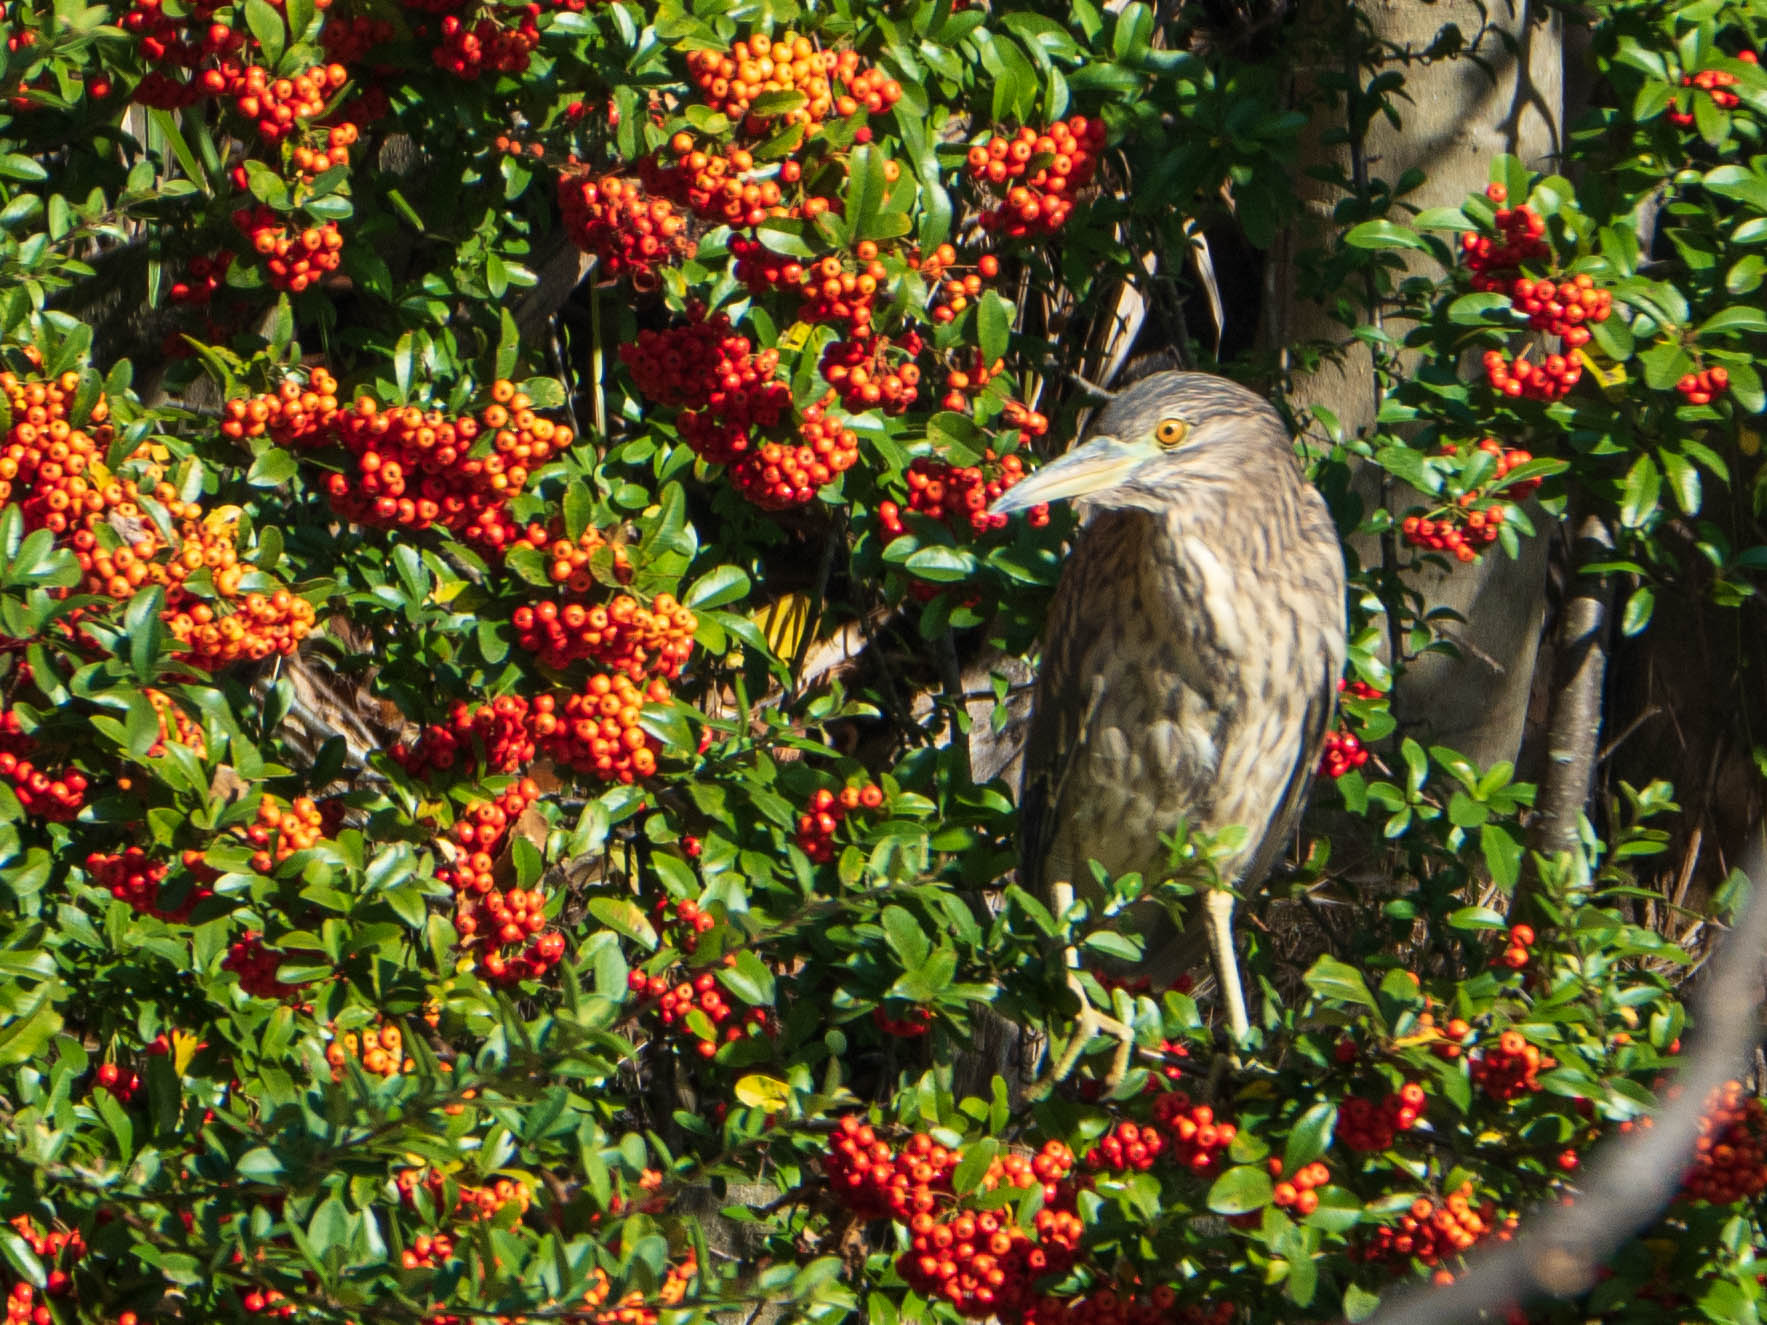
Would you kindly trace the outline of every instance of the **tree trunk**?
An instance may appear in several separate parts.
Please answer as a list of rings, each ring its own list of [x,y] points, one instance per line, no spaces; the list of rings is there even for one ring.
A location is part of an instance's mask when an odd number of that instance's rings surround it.
[[[1295,258],[1329,243],[1342,188],[1315,176],[1336,172],[1356,184],[1378,179],[1393,185],[1414,170],[1424,181],[1404,199],[1417,208],[1451,205],[1486,186],[1490,159],[1505,152],[1548,170],[1562,145],[1561,23],[1535,0],[1508,8],[1461,0],[1425,5],[1409,0],[1365,0],[1353,6],[1334,0],[1315,0],[1301,21],[1328,36],[1318,50],[1320,64],[1297,71],[1295,103],[1306,108],[1317,94],[1322,74],[1351,73],[1363,86],[1372,73],[1358,58],[1367,48],[1416,53],[1441,40],[1453,24],[1475,53],[1421,62],[1388,54],[1385,66],[1404,71],[1399,127],[1375,114],[1360,142],[1332,140],[1349,127],[1348,107],[1315,111],[1295,178],[1307,214],[1281,238],[1267,270],[1265,344],[1274,351],[1301,341],[1330,342],[1342,351],[1294,380],[1291,399],[1301,408],[1326,407],[1351,435],[1373,428],[1378,399],[1373,354],[1322,306],[1298,295]],[[1408,731],[1459,750],[1480,765],[1514,758],[1521,740],[1544,610],[1547,538],[1525,538],[1519,559],[1495,555],[1419,579],[1430,609],[1448,608],[1465,620],[1446,632],[1460,645],[1460,656],[1430,655],[1411,661],[1394,697],[1395,712]],[[1402,510],[1418,496],[1365,465],[1357,478],[1364,509],[1383,504]],[[1388,561],[1394,550],[1376,538],[1357,538],[1351,544],[1365,566]],[[1422,253],[1405,254],[1419,273],[1434,274],[1434,262]],[[1388,323],[1385,330],[1398,339],[1406,328]]]

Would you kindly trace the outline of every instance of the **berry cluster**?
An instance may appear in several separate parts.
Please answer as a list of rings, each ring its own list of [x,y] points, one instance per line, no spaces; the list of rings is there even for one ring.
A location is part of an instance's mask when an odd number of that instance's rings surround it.
[[[1724,1205],[1756,1198],[1767,1189],[1767,1106],[1758,1096],[1745,1096],[1741,1083],[1731,1080],[1716,1094],[1703,1118],[1693,1166],[1682,1182],[1682,1194],[1686,1199]]]
[[[670,139],[664,150],[674,161],[667,163],[662,152],[639,160],[639,177],[645,188],[687,206],[695,215],[714,224],[728,224],[734,227],[758,225],[772,216],[803,216],[803,205],[785,206],[785,187],[801,182],[802,166],[793,158],[780,163],[775,176],[756,169],[754,154],[735,142],[720,151],[700,147],[690,133],[679,132]],[[818,201],[818,210],[827,205],[825,200]]]
[[[830,342],[823,352],[818,368],[823,378],[837,394],[844,408],[856,413],[876,407],[891,415],[904,413],[917,400],[920,370],[911,360],[893,363],[885,356],[892,347],[891,339],[880,336],[862,336]],[[857,279],[855,288],[861,295],[874,292],[877,284],[868,273]],[[909,332],[909,358],[920,349],[920,336]]]
[[[1421,1084],[1409,1081],[1398,1092],[1389,1094],[1379,1102],[1359,1096],[1349,1096],[1340,1107],[1336,1136],[1353,1150],[1365,1153],[1385,1151],[1392,1146],[1399,1132],[1411,1129],[1422,1116],[1427,1100],[1427,1093]]]
[[[1487,437],[1478,442],[1477,449],[1494,457],[1492,474],[1477,486],[1458,493],[1452,502],[1433,511],[1414,509],[1405,516],[1399,528],[1406,543],[1428,550],[1451,552],[1462,564],[1476,560],[1480,549],[1495,542],[1506,519],[1507,504],[1523,502],[1541,486],[1539,476],[1504,483],[1509,472],[1532,461],[1533,455],[1524,449],[1507,449],[1495,439]],[[1451,443],[1443,445],[1443,455],[1458,456],[1461,449]]]
[[[222,963],[222,969],[234,972],[238,976],[240,988],[250,996],[280,1000],[298,991],[301,986],[284,983],[277,978],[276,973],[284,958],[284,954],[267,946],[262,934],[255,930],[249,930],[229,945],[228,954]]]
[[[764,1009],[748,1006],[739,1016],[723,997],[714,973],[706,970],[673,983],[666,975],[648,976],[634,970],[628,977],[629,988],[638,996],[656,999],[662,1025],[675,1031],[701,1058],[711,1059],[721,1044],[766,1032],[767,1016]],[[724,965],[735,966],[735,954],[726,954]]]
[[[54,1317],[48,1305],[35,1305],[35,1290],[29,1282],[21,1281],[13,1285],[6,1297],[4,1325],[52,1325]]]
[[[415,744],[398,743],[388,753],[415,776],[433,769],[480,766],[491,772],[514,772],[542,752],[573,771],[627,784],[654,773],[660,743],[641,728],[639,717],[643,704],[668,702],[668,685],[655,677],[643,689],[625,672],[589,676],[584,691],[561,696],[549,694],[530,699],[509,695],[475,708],[462,702],[455,704],[450,726],[434,725],[425,728]]]
[[[993,378],[1005,375],[1006,366],[1003,359],[997,359],[991,364],[986,363],[979,347],[971,347],[968,352],[968,367],[953,367],[948,370],[946,379],[947,393],[941,401],[943,408],[956,412],[965,412],[969,407],[969,397],[982,391]],[[978,260],[977,270],[964,276],[960,282],[952,278],[941,284],[940,291],[946,302],[954,306],[957,300],[963,300],[980,293],[984,278],[991,279],[999,273],[998,259],[990,253]]]
[[[726,314],[705,318],[702,305],[689,306],[687,321],[662,330],[641,330],[636,341],[620,346],[619,353],[640,392],[656,404],[693,409],[707,408],[716,393],[724,392],[720,412],[744,411],[748,417],[769,412],[769,426],[777,423],[781,412],[789,406],[789,390],[780,398],[783,385],[771,382],[778,364],[778,352],[770,350],[755,354],[749,340],[733,330]]]
[[[1490,387],[1506,395],[1549,402],[1563,398],[1581,379],[1582,367],[1580,362],[1555,353],[1546,355],[1540,364],[1536,365],[1523,356],[1512,361],[1499,349],[1489,349],[1485,353],[1482,360]]]
[[[259,136],[265,143],[276,144],[297,131],[297,121],[313,119],[324,112],[327,101],[350,80],[342,64],[317,65],[291,78],[279,78],[260,66],[253,65],[230,77],[224,70],[210,70],[201,80],[207,91],[232,97],[235,110],[243,117],[255,121]]]
[[[1082,1162],[1087,1169],[1095,1171],[1101,1170],[1119,1173],[1133,1171],[1148,1172],[1167,1145],[1165,1137],[1160,1129],[1125,1120],[1117,1123],[1084,1156]]]
[[[1506,945],[1502,953],[1495,959],[1492,965],[1514,971],[1519,971],[1525,968],[1531,958],[1530,950],[1535,941],[1535,931],[1528,924],[1518,924],[1511,927]]]
[[[274,1288],[249,1290],[240,1296],[240,1308],[249,1315],[264,1315],[273,1319],[291,1319],[300,1312],[297,1304],[286,1299],[284,1294]]]
[[[1000,457],[991,449],[987,449],[980,465],[957,466],[929,457],[916,457],[903,476],[909,491],[908,509],[938,520],[955,530],[967,526],[974,535],[1006,527],[1008,517],[988,511],[989,506],[1026,476],[1017,453]],[[899,504],[886,500],[878,505],[879,522],[892,540],[906,532]],[[1047,504],[1031,508],[1030,522],[1033,527],[1046,527],[1050,516]]]
[[[508,547],[511,552],[518,548],[530,548],[540,553],[549,560],[548,574],[551,581],[576,595],[589,594],[601,582],[596,573],[596,555],[607,548],[605,573],[613,582],[624,585],[630,581],[633,572],[624,547],[611,541],[598,530],[586,527],[574,542],[566,537],[561,523],[551,528],[534,523]]]
[[[494,981],[508,982],[541,978],[564,958],[565,941],[561,932],[546,929],[546,895],[538,888],[528,889],[490,890],[477,899],[462,894],[458,899],[455,927],[467,944],[477,937],[483,938],[488,948],[476,963],[485,976]],[[520,951],[508,956],[497,948],[526,944]],[[480,853],[474,853],[472,864],[481,865]]]
[[[170,872],[169,863],[155,860],[137,846],[130,846],[120,853],[91,853],[85,863],[91,882],[132,907],[138,913],[149,914],[170,922],[186,923],[196,907],[214,895],[211,886],[220,875],[202,863],[201,851],[187,850],[182,857],[193,880],[175,904],[167,905],[162,898],[162,888]]]
[[[637,290],[657,288],[657,267],[692,258],[697,246],[687,233],[686,223],[667,198],[651,196],[637,181],[608,174],[597,179],[581,174],[565,174],[558,181],[558,197],[567,233],[581,250],[598,258],[604,273],[610,276],[629,274]]]
[[[980,216],[982,228],[1013,238],[1050,235],[1058,231],[1073,210],[1074,196],[1092,180],[1107,132],[1102,119],[1075,116],[1064,122],[1058,121],[1043,133],[1026,125],[1015,135],[997,135],[968,149],[967,166],[971,178],[1005,191],[1004,201]]]
[[[871,332],[879,295],[887,292],[890,271],[878,255],[876,243],[863,241],[855,247],[852,261],[834,254],[806,263],[772,254],[757,238],[732,237],[729,247],[736,260],[733,273],[756,295],[777,290],[800,301],[794,315],[803,321],[827,323],[842,328],[852,337],[867,337]],[[827,208],[826,200],[811,197],[799,208],[787,209],[809,217]],[[891,161],[883,168],[886,181],[899,176],[899,167]]]
[[[181,646],[176,656],[193,666],[214,672],[239,661],[260,661],[273,656],[292,654],[317,621],[313,605],[281,588],[271,594],[253,593],[246,595],[231,613],[217,614],[208,603],[195,602],[186,609],[173,610],[172,595],[168,593],[167,626]]]
[[[1563,282],[1519,276],[1511,284],[1512,309],[1528,317],[1528,326],[1561,337],[1566,347],[1574,349],[1588,343],[1590,338],[1589,325],[1605,321],[1610,315],[1613,301],[1611,292],[1595,288],[1592,276],[1585,273]]]
[[[1719,109],[1730,110],[1741,104],[1739,95],[1727,90],[1739,81],[1737,75],[1727,71],[1707,69],[1691,75],[1683,74],[1679,86],[1705,92]],[[1667,113],[1668,120],[1679,128],[1693,127],[1696,117],[1689,101],[1685,107],[1671,106]],[[1757,58],[1752,51],[1739,52],[1737,59],[1754,64]]]
[[[1331,1173],[1323,1162],[1315,1161],[1301,1167],[1290,1177],[1284,1178],[1282,1158],[1273,1155],[1267,1162],[1268,1172],[1275,1181],[1272,1200],[1274,1205],[1304,1218],[1317,1210],[1319,1199],[1316,1190],[1329,1182]]]
[[[8,1222],[41,1263],[50,1266],[45,1276],[44,1291],[48,1297],[66,1296],[74,1287],[68,1269],[83,1257],[88,1249],[86,1241],[78,1230],[52,1229],[44,1232],[29,1215],[18,1215]],[[55,1264],[65,1257],[65,1264]]]
[[[496,1217],[505,1207],[512,1206],[524,1217],[533,1204],[533,1191],[525,1181],[503,1178],[482,1186],[452,1181],[436,1168],[399,1170],[394,1176],[394,1184],[408,1204],[416,1205],[416,1193],[421,1188],[428,1192],[434,1209],[450,1211],[451,1216],[471,1222],[487,1221]],[[454,1187],[454,1199],[451,1204],[445,1199],[449,1186]]]
[[[433,724],[425,728],[415,744],[397,743],[389,751],[391,757],[415,777],[433,771],[481,769],[490,773],[512,773],[533,760],[537,751],[529,723],[530,702],[520,696],[504,696],[476,706],[456,700],[447,725]],[[474,840],[470,834],[462,840],[469,844]],[[462,826],[472,826],[463,818]]]
[[[417,1234],[410,1246],[401,1253],[400,1264],[403,1269],[410,1270],[439,1267],[454,1257],[454,1239],[445,1233],[429,1234]]]
[[[875,784],[848,785],[837,793],[825,788],[819,788],[812,794],[804,812],[799,816],[795,841],[812,862],[822,864],[831,863],[835,857],[834,835],[847,815],[861,809],[874,811],[884,803],[884,790]]]
[[[204,83],[184,77],[212,60],[237,71],[236,56],[245,46],[245,34],[235,31],[219,12],[225,8],[224,0],[199,0],[175,16],[166,12],[160,0],[134,0],[128,12],[118,18],[118,26],[135,37],[138,49],[152,67],[136,86],[131,98],[145,107],[178,110],[202,100],[212,90]]]
[[[201,758],[206,755],[206,741],[201,726],[180,707],[165,692],[149,687],[143,691],[155,712],[158,728],[157,741],[146,750],[149,758],[163,757],[167,752],[167,743],[174,743],[184,746]]]
[[[621,351],[641,391],[661,403],[689,406],[677,419],[682,439],[707,462],[729,466],[732,483],[752,504],[776,511],[810,502],[818,489],[857,460],[857,437],[820,403],[807,408],[796,422],[798,445],[769,439],[790,425],[792,401],[789,384],[777,378],[778,354],[773,350],[754,351],[747,338],[730,332],[727,320],[703,321],[703,309],[693,308],[688,323],[665,331],[647,333]]]
[[[31,758],[37,753],[37,742],[25,732],[17,710],[8,709],[0,713],[0,777],[8,781],[25,812],[52,822],[65,822],[74,818],[82,808],[89,781],[77,770],[65,770],[59,773],[47,771]]]
[[[868,1218],[889,1216],[902,1220],[933,1211],[940,1195],[948,1194],[950,1179],[961,1157],[923,1133],[915,1135],[899,1153],[879,1137],[873,1128],[853,1115],[844,1115],[821,1161],[832,1191],[851,1211]]]
[[[513,8],[495,9],[469,26],[456,15],[446,15],[439,21],[443,40],[433,50],[432,59],[437,66],[463,79],[471,80],[487,75],[518,75],[527,71],[540,40],[537,21],[542,11],[539,4],[529,3]]]
[[[291,233],[286,216],[260,204],[235,211],[232,218],[237,229],[246,237],[254,252],[264,258],[272,288],[300,293],[340,266],[343,240],[335,222],[328,221]]]
[[[935,1019],[936,1015],[932,1008],[924,1006],[913,1006],[908,1008],[904,1016],[898,1017],[891,1015],[882,1004],[873,1009],[873,1022],[884,1035],[896,1038],[918,1038],[928,1033]]]
[[[1415,1259],[1430,1267],[1467,1250],[1489,1234],[1507,1242],[1517,1222],[1514,1216],[1498,1221],[1495,1205],[1489,1199],[1475,1205],[1473,1184],[1468,1181],[1438,1204],[1426,1197],[1418,1197],[1396,1224],[1376,1227],[1358,1253],[1364,1261]]]
[[[584,1306],[594,1312],[593,1316],[582,1317],[586,1325],[658,1325],[662,1311],[676,1306],[684,1300],[697,1272],[697,1263],[690,1250],[685,1260],[669,1268],[653,1303],[648,1303],[641,1291],[632,1290],[610,1305],[611,1283],[606,1271],[597,1266],[591,1273],[589,1285],[582,1295]],[[472,1325],[469,1320],[448,1315],[437,1325]]]
[[[276,797],[265,795],[259,800],[254,822],[242,830],[246,840],[254,849],[251,864],[254,870],[267,874],[297,852],[314,848],[325,835],[324,819],[316,802],[305,796],[295,798],[292,802],[280,803]]]
[[[976,1212],[959,1206],[935,1213],[949,1199],[950,1181],[962,1156],[918,1132],[898,1152],[855,1116],[843,1117],[823,1161],[832,1191],[856,1213],[866,1217],[888,1216],[907,1225],[909,1248],[897,1261],[898,1270],[915,1290],[948,1302],[966,1316],[1029,1320],[1035,1281],[1071,1267],[1083,1228],[1073,1212],[1073,1191],[1066,1181],[1074,1168],[1074,1154],[1059,1142],[1049,1142],[1034,1157],[1012,1152],[994,1158],[982,1179],[981,1191],[1040,1188],[1045,1199],[1028,1234],[1005,1208]]]
[[[577,659],[589,658],[629,675],[635,681],[650,673],[675,678],[691,654],[697,617],[668,594],[660,594],[647,609],[629,595],[620,594],[603,604],[559,603],[548,601],[516,609],[513,618],[519,644],[548,666],[562,669]]]
[[[453,888],[455,899],[454,925],[472,965],[489,980],[505,983],[541,978],[564,958],[565,943],[562,933],[547,928],[546,895],[540,887],[499,889],[496,859],[517,821],[540,796],[540,786],[530,778],[524,778],[510,783],[496,798],[469,802],[438,846],[438,853],[450,862],[437,869],[437,879]]]
[[[539,747],[559,764],[583,775],[629,784],[654,774],[660,743],[640,726],[640,711],[646,703],[667,704],[670,694],[667,683],[655,677],[643,689],[626,673],[591,675],[584,691],[567,695],[561,703],[548,694],[535,699],[533,727]]]
[[[1471,1025],[1463,1019],[1454,1018],[1438,1028],[1434,1014],[1425,1011],[1418,1017],[1418,1034],[1429,1037],[1431,1041],[1430,1047],[1432,1054],[1445,1061],[1452,1061],[1461,1057],[1465,1044],[1471,1033]]]
[[[360,131],[357,125],[347,121],[323,130],[323,147],[310,147],[304,144],[293,147],[292,157],[297,170],[304,175],[315,176],[331,168],[349,165],[349,148],[358,142]]]
[[[1473,1082],[1484,1090],[1494,1101],[1505,1102],[1542,1089],[1537,1073],[1543,1066],[1549,1069],[1556,1064],[1553,1059],[1543,1055],[1516,1030],[1502,1032],[1496,1046],[1474,1050],[1469,1056],[1469,1068]]]
[[[1212,1107],[1206,1104],[1192,1104],[1186,1091],[1173,1091],[1160,1094],[1153,1104],[1153,1120],[1166,1132],[1174,1163],[1197,1174],[1208,1175],[1217,1170],[1238,1133],[1233,1122],[1217,1121]]]
[[[691,955],[697,950],[700,936],[715,927],[716,922],[713,916],[691,899],[676,899],[664,896],[655,905],[659,926],[670,931],[670,944],[679,951]]]
[[[573,430],[534,414],[530,397],[502,378],[491,385],[491,401],[476,413],[455,418],[413,405],[384,409],[368,395],[340,407],[336,380],[322,368],[314,368],[306,390],[289,380],[275,394],[227,402],[221,431],[237,439],[267,434],[282,445],[340,445],[355,458],[355,473],[331,473],[327,488],[334,508],[343,517],[364,525],[419,530],[439,525],[471,545],[493,551],[503,550],[520,535],[507,511],[507,500],[521,491],[532,469],[573,444]]]
[[[11,372],[0,372],[0,386],[11,409],[12,424],[0,449],[0,502],[17,501],[28,529],[46,528],[74,552],[87,594],[126,602],[144,584],[161,584],[166,590],[165,622],[182,645],[180,656],[193,665],[212,669],[238,659],[292,652],[315,622],[311,605],[282,591],[247,599],[244,613],[219,611],[187,589],[185,580],[199,571],[209,571],[213,592],[223,600],[237,596],[245,570],[236,556],[234,525],[218,513],[203,521],[201,507],[181,500],[176,488],[164,481],[163,451],[144,444],[125,463],[139,478],[111,474],[104,457],[115,435],[102,394],[89,407],[90,432],[67,417],[81,375],[71,369],[53,381],[23,381]],[[178,528],[178,540],[168,543],[141,503],[149,493]]]
[[[442,853],[453,858],[453,865],[438,868],[438,878],[462,893],[471,892],[483,897],[496,886],[491,859],[521,815],[539,798],[539,786],[532,779],[524,778],[510,783],[501,794],[492,799],[474,801],[465,806],[447,836],[457,849]]]
[[[168,289],[168,298],[174,303],[200,307],[208,304],[222,285],[234,258],[232,251],[223,251],[212,255],[192,257],[185,269],[185,277],[172,283]]]
[[[320,41],[329,61],[345,65],[358,63],[372,50],[393,41],[398,32],[388,19],[361,15],[349,16],[329,13],[320,33]]]
[[[864,70],[857,52],[816,50],[809,38],[786,31],[773,40],[760,33],[736,42],[728,52],[701,50],[689,52],[687,59],[689,78],[710,108],[739,123],[749,137],[763,137],[779,124],[815,126],[833,114],[846,119],[862,110],[878,114],[897,103],[903,93],[900,85],[880,72]],[[798,94],[802,98],[788,109],[763,116],[750,110],[757,99],[776,93]]]
[[[1689,405],[1707,405],[1729,389],[1729,373],[1723,366],[1716,366],[1696,373],[1685,374],[1677,383],[1677,390]]]
[[[387,1078],[414,1071],[416,1065],[414,1060],[404,1055],[402,1033],[396,1024],[387,1023],[361,1032],[349,1031],[333,1035],[325,1050],[325,1056],[333,1083],[341,1083],[347,1074],[346,1064],[351,1060],[357,1060],[365,1072],[371,1075]]]
[[[1475,291],[1505,292],[1518,273],[1514,270],[1525,263],[1542,260],[1550,256],[1550,247],[1545,238],[1545,220],[1535,209],[1525,204],[1512,208],[1500,205],[1508,199],[1506,189],[1501,184],[1491,184],[1486,191],[1487,198],[1499,205],[1494,218],[1498,233],[1495,237],[1473,231],[1464,232],[1461,241],[1463,259],[1472,275],[1471,286]]]
[[[1318,768],[1319,773],[1335,780],[1369,762],[1370,754],[1357,735],[1341,722],[1324,737]],[[1340,678],[1338,685],[1338,693],[1359,700],[1375,700],[1383,697],[1384,693],[1368,683]]]

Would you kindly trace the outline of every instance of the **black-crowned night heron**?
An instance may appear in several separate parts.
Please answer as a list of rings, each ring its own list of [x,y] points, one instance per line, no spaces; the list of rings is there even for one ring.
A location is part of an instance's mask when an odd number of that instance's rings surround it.
[[[1282,419],[1266,401],[1234,383],[1208,374],[1163,371],[1124,389],[1100,412],[1085,443],[1017,484],[991,508],[1006,513],[1065,498],[1086,502],[1088,519],[1064,568],[1048,621],[1023,772],[1021,856],[1025,881],[1062,911],[1098,891],[1088,862],[1096,861],[1114,878],[1136,871],[1152,886],[1168,872],[1168,849],[1160,840],[1184,823],[1203,834],[1242,827],[1244,843],[1219,862],[1220,884],[1202,899],[1206,938],[1236,1046],[1249,1027],[1231,934],[1235,890],[1257,887],[1276,860],[1302,805],[1332,712],[1346,647],[1344,567],[1337,532],[1321,497],[1304,479]],[[1083,1023],[1055,1075],[1069,1071],[1080,1047],[1098,1028],[1122,1039],[1114,1075],[1120,1076],[1129,1052],[1128,1030],[1093,1010],[1077,982]],[[1181,941],[1148,962],[1155,973],[1173,979],[1197,944]],[[1131,924],[1150,922],[1146,909],[1136,909]]]

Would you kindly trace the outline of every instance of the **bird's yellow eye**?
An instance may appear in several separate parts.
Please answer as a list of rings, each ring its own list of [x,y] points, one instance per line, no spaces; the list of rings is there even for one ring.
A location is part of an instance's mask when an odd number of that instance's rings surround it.
[[[1160,421],[1155,433],[1156,440],[1161,446],[1169,449],[1178,446],[1184,439],[1188,430],[1185,422],[1174,417]]]

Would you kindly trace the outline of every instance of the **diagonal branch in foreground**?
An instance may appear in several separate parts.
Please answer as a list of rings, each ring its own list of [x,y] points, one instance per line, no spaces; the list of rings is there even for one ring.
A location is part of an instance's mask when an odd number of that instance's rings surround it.
[[[1468,1257],[1468,1269],[1451,1283],[1439,1286],[1418,1285],[1397,1293],[1364,1325],[1452,1325],[1540,1297],[1573,1297],[1591,1289],[1602,1267],[1631,1239],[1655,1223],[1674,1199],[1693,1160],[1704,1113],[1714,1092],[1746,1070],[1763,1033],[1758,1010],[1767,973],[1767,837],[1758,825],[1746,872],[1751,887],[1743,913],[1710,964],[1710,974],[1699,996],[1691,1048],[1675,1086],[1679,1093],[1656,1113],[1654,1126],[1610,1139],[1599,1148],[1582,1191],[1572,1205],[1539,1207],[1510,1240]]]

